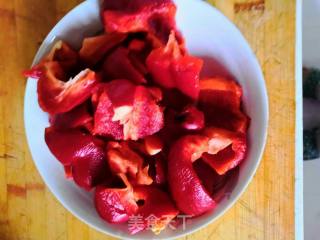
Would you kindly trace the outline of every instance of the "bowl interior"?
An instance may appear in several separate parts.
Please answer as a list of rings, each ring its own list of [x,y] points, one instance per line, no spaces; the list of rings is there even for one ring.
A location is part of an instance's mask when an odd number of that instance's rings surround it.
[[[204,75],[231,74],[242,84],[244,95],[243,100],[245,110],[251,118],[251,123],[248,136],[249,148],[246,160],[242,163],[236,180],[233,184],[228,195],[224,196],[215,210],[195,219],[187,223],[185,228],[181,227],[175,230],[167,229],[157,236],[147,231],[134,236],[127,234],[127,225],[110,225],[100,219],[93,206],[92,193],[88,193],[80,189],[71,181],[65,179],[63,168],[50,152],[47,147],[44,140],[44,129],[49,125],[47,114],[40,109],[37,101],[36,80],[28,79],[25,98],[25,126],[29,145],[35,164],[48,187],[61,203],[71,212],[80,219],[96,229],[119,238],[142,239],[162,239],[179,237],[194,231],[217,218],[233,205],[233,204],[245,189],[252,178],[260,161],[266,138],[268,115],[268,102],[265,84],[258,62],[243,36],[231,22],[211,6],[201,1],[195,0],[175,0],[178,7],[177,22],[179,28],[182,32],[186,39],[188,48],[193,55],[200,56],[205,59]],[[82,39],[87,36],[92,36],[102,29],[99,17],[99,4],[97,0],[84,2],[74,9],[56,25],[47,37],[36,55],[35,62],[39,60],[48,50],[55,38],[63,39],[76,47],[80,47]]]

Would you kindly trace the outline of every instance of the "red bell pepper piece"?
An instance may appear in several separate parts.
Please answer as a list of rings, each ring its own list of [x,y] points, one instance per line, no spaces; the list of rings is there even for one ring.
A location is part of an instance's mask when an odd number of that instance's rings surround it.
[[[40,62],[29,70],[24,71],[23,74],[26,77],[30,77],[38,79],[40,78],[43,72],[42,69],[44,63],[50,62],[54,61],[59,62],[60,65],[65,72],[69,72],[73,70],[77,67],[79,56],[78,58],[78,53],[74,50],[66,43],[60,40],[55,43],[55,44],[47,55]]]
[[[229,79],[221,78],[212,78],[208,79],[200,80],[200,85],[199,108],[205,112],[205,115],[208,125],[227,129],[233,131],[246,132],[249,124],[249,119],[241,110],[241,104],[242,90],[240,86],[234,81]]]
[[[215,201],[212,198],[201,182],[194,169],[192,163],[200,158],[203,153],[209,151],[209,138],[201,135],[188,135],[179,139],[171,148],[168,161],[168,177],[171,194],[179,210],[186,214],[197,216],[213,209],[216,205]]]
[[[173,142],[174,142],[181,137],[193,133],[197,133],[204,128],[204,118],[203,113],[194,106],[188,104],[184,109],[179,111],[175,111],[170,108],[167,108],[165,114],[165,123],[163,128],[160,132],[159,135],[165,145],[170,148]]]
[[[143,159],[137,153],[130,149],[129,145],[125,142],[118,143],[116,142],[109,142],[107,148],[107,153],[106,153],[108,161],[111,171],[115,174],[125,174],[128,178],[130,180],[137,184],[150,185],[153,181],[151,177],[149,176],[148,172],[149,166],[143,166]]]
[[[136,86],[126,80],[115,80],[105,85],[104,94],[100,95],[100,100],[95,113],[95,128],[94,130],[95,134],[103,135],[110,135],[116,139],[121,140],[121,139],[128,140],[137,140],[153,134],[159,131],[163,125],[163,110],[157,104],[158,99],[154,98],[154,91],[142,86]]]
[[[103,72],[106,77],[107,78],[111,80],[118,79],[126,79],[130,80],[135,83],[138,84],[146,83],[147,82],[143,75],[135,68],[131,61],[129,57],[129,51],[123,47],[119,47],[113,52],[108,56],[106,58],[103,65]]]
[[[120,223],[127,222],[130,216],[134,213],[137,207],[136,203],[133,197],[133,193],[125,189],[118,189],[106,188],[102,186],[97,186],[95,194],[95,204],[97,211],[101,217],[103,219],[110,223]]]
[[[142,224],[135,224],[129,225],[129,230],[131,234],[135,234],[147,228],[152,228],[150,229],[158,235],[169,223],[169,222],[177,216],[179,212],[174,205],[174,204],[167,194],[155,187],[149,186],[140,186],[134,188],[134,193],[136,202],[143,201],[143,205],[139,206],[138,210],[135,215],[142,217]]]
[[[166,165],[166,161],[164,158],[164,154],[159,153],[155,155],[150,155],[150,151],[146,151],[146,145],[143,143],[135,141],[132,141],[128,142],[129,147],[136,152],[141,156],[143,156],[146,163],[149,166],[148,171],[148,175],[145,176],[151,176],[153,180],[153,184],[156,185],[161,185],[165,184],[167,180]],[[153,148],[151,152],[156,152]]]
[[[133,39],[129,44],[128,49],[131,51],[135,51],[139,52],[143,51],[146,47],[146,42],[142,40],[138,39]]]
[[[242,133],[237,133],[222,129],[210,128],[205,131],[205,133],[210,139],[210,144],[211,148],[208,153],[203,154],[202,159],[209,165],[219,174],[222,175],[239,165],[245,157],[246,152],[247,148],[246,139],[246,135]]]
[[[176,5],[170,0],[137,0],[133,1],[129,0],[106,0],[103,5],[102,16],[106,32],[120,32],[124,33],[133,32],[151,32],[164,42],[166,42],[171,30],[176,28],[175,23]]]
[[[85,101],[90,97],[92,93],[99,81],[99,80],[94,72],[88,69],[81,72],[74,78],[66,82],[62,81],[65,77],[64,72],[62,68],[58,62],[48,62],[43,64],[41,77],[38,81],[38,99],[40,107],[46,112],[50,113],[52,115],[67,112],[79,105]]]
[[[144,76],[148,74],[149,73],[147,68],[145,64],[146,57],[144,52],[134,52],[132,51],[131,53],[130,51],[128,56],[132,64],[137,71]]]
[[[124,182],[126,186],[125,188],[110,188],[106,186],[101,185],[96,188],[95,195],[95,206],[98,213],[101,217],[103,219],[110,223],[120,223],[127,222],[130,216],[134,214],[138,211],[138,206],[135,201],[134,196],[133,190],[130,184],[124,176],[120,176]]]
[[[52,127],[45,130],[45,140],[52,154],[65,166],[71,166],[73,179],[81,187],[89,191],[93,187],[102,182],[104,177],[108,174],[108,168],[103,147],[104,143],[90,135],[86,135],[79,130],[57,130]]]
[[[97,36],[86,38],[85,38],[83,42],[82,47],[79,52],[79,54],[81,61],[85,63],[88,66],[93,66],[99,62],[109,51],[118,45],[126,39],[126,34],[117,33],[113,33],[111,34],[105,34]]]
[[[172,144],[183,135],[187,134],[184,128],[182,128],[181,122],[179,116],[179,114],[173,110],[169,108],[168,107],[165,111],[165,122],[164,126],[159,133],[159,137],[161,138],[164,145],[164,150],[166,150],[171,147]]]
[[[155,82],[161,86],[169,89],[176,88],[189,97],[195,100],[198,98],[199,92],[199,75],[203,65],[203,60],[183,53],[175,37],[175,33],[172,32],[167,43],[166,47],[153,50],[148,57],[146,62],[148,69],[153,77]]]
[[[223,175],[219,175],[215,170],[210,167],[208,167],[208,164],[201,159],[200,159],[193,164],[194,169],[206,190],[207,190],[212,198],[215,199],[215,195],[220,191],[222,191],[230,176],[227,174]]]
[[[217,103],[218,101],[222,108],[239,109],[241,104],[242,90],[238,83],[230,79],[220,78],[210,78],[208,79],[202,79],[200,82],[200,87],[201,93],[199,101],[210,104],[212,102]]]
[[[73,109],[69,112],[64,113],[51,116],[50,117],[50,124],[56,128],[61,129],[66,129],[82,127],[87,127],[89,122],[92,122],[93,118],[89,113],[87,104],[83,104]]]
[[[103,92],[100,96],[96,111],[94,117],[94,126],[93,133],[97,135],[106,136],[110,136],[117,140],[120,140],[124,138],[123,131],[123,126],[119,124],[121,123],[118,121],[113,121],[114,111],[112,103],[110,99],[107,94],[108,93]]]
[[[163,143],[161,139],[157,136],[153,135],[151,136],[147,136],[144,140],[144,145],[145,151],[148,155],[152,156],[157,154],[161,152],[163,148]]]
[[[205,122],[204,117],[204,113],[196,108],[195,106],[187,106],[180,115],[182,115],[179,117],[183,118],[182,123],[182,127],[188,130],[201,130],[203,127],[204,129]]]
[[[137,86],[135,91],[134,102],[132,112],[129,120],[124,126],[124,139],[138,140],[154,134],[158,132],[163,126],[163,109],[157,105],[157,101],[152,94],[146,87],[142,86]]]
[[[160,88],[156,87],[149,87],[148,89],[150,93],[156,102],[158,102],[162,101],[163,97],[162,90]]]
[[[171,193],[178,207],[183,212],[195,216],[200,215],[214,208],[216,204],[209,191],[204,187],[204,183],[194,170],[192,163],[201,157],[207,163],[220,174],[224,173],[238,165],[244,158],[246,150],[246,139],[244,134],[240,133],[236,133],[221,129],[210,128],[205,131],[206,136],[198,135],[188,135],[180,138],[170,149],[168,164],[168,177]],[[232,149],[232,155],[228,154],[225,154],[225,150],[230,148]]]

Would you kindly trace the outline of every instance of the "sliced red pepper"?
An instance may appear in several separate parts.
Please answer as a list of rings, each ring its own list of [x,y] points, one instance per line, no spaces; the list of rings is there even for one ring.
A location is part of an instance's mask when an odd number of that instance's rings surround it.
[[[202,79],[200,82],[200,86],[201,94],[199,100],[204,103],[212,104],[217,104],[218,100],[222,108],[239,109],[241,104],[242,90],[238,83],[230,79],[220,78],[217,77],[215,78]]]
[[[201,135],[188,135],[181,138],[171,147],[168,163],[168,176],[169,184],[172,196],[179,210],[186,214],[197,216],[213,209],[216,205],[215,201],[212,198],[201,182],[194,169],[192,163],[200,158],[203,153],[209,151],[209,138]]]
[[[103,70],[105,77],[111,80],[118,79],[126,79],[130,80],[135,83],[138,84],[146,83],[147,82],[143,75],[138,71],[132,63],[129,57],[129,50],[122,47],[119,47],[113,52],[108,56],[106,58],[103,65]]]
[[[94,117],[94,128],[93,130],[94,134],[104,136],[110,136],[117,140],[120,140],[124,138],[123,131],[123,127],[120,123],[119,121],[113,121],[112,119],[114,115],[114,111],[112,103],[110,99],[106,93],[105,92],[100,95],[99,101]]]
[[[215,199],[215,194],[221,190],[222,190],[226,183],[227,183],[228,179],[230,176],[227,174],[223,175],[219,175],[215,170],[210,167],[207,166],[209,165],[202,160],[204,159],[200,159],[193,164],[194,169],[196,172],[203,185],[213,199]]]
[[[146,87],[142,86],[137,86],[135,91],[133,108],[129,119],[125,125],[124,123],[124,139],[138,140],[154,134],[158,132],[163,126],[163,110],[157,103],[157,99],[155,99],[151,92]]]
[[[136,152],[140,155],[145,156],[143,157],[148,156],[148,154],[145,148],[145,146],[143,142],[139,141],[127,141],[128,144],[131,149]]]
[[[125,115],[129,113],[129,111],[123,109],[124,108],[132,108],[132,107],[134,100],[134,96],[136,88],[136,85],[129,81],[127,80],[122,79],[118,80],[112,81],[107,84],[105,88],[106,92],[110,98],[115,109],[116,107],[117,111],[122,111],[118,109],[121,107],[125,113],[122,114]]]
[[[102,86],[100,88],[96,94],[98,94],[97,99],[95,99],[97,106],[94,118],[94,133],[99,135],[106,136],[110,136],[117,140],[124,140],[123,127],[120,121],[128,115],[132,110],[135,87],[130,81],[126,80],[116,80]]]
[[[153,50],[150,54],[147,59],[147,66],[155,82],[161,86],[169,89],[176,88],[189,97],[193,99],[197,99],[199,94],[199,75],[203,65],[203,60],[183,53],[175,37],[175,33],[173,31],[170,36],[166,47]]]
[[[67,129],[81,127],[87,127],[88,122],[92,122],[93,118],[88,111],[88,108],[87,104],[83,104],[68,112],[51,116],[50,119],[50,124],[56,128],[61,129]]]
[[[151,155],[146,151],[145,144],[144,144],[140,142],[132,141],[130,142],[129,143],[130,147],[136,151],[141,155],[144,156],[144,159],[146,163],[147,163],[149,167],[148,172],[149,170],[148,175],[152,177],[153,181],[153,185],[157,186],[162,185],[164,185],[167,181],[167,162],[165,158],[165,153],[159,153],[155,155]]]
[[[247,116],[241,111],[241,103],[242,91],[240,86],[234,81],[229,79],[221,78],[213,78],[209,79],[205,79],[200,81],[200,85],[199,108],[205,112],[207,123],[211,126],[219,127],[227,129],[233,131],[246,132],[249,124],[249,120]]]
[[[184,110],[188,105],[193,105],[194,103],[194,101],[187,96],[183,94],[183,93],[176,89],[163,89],[163,106],[164,104],[167,108],[171,107],[170,108],[178,112],[180,112]]]
[[[179,115],[173,110],[169,108],[165,110],[165,122],[164,126],[159,133],[159,135],[163,142],[165,147],[164,148],[165,150],[171,147],[171,146],[177,139],[186,134],[185,129],[182,128],[180,119],[176,117]]]
[[[134,181],[134,183],[139,184],[148,185],[152,184],[153,179],[149,176],[148,172],[149,166],[143,166],[144,162],[140,155],[133,151],[126,142],[116,143],[118,142],[109,142],[107,149],[107,157],[108,161],[111,171],[115,174],[125,174],[130,179]]]
[[[148,32],[146,37],[147,41],[151,44],[152,48],[152,49],[156,49],[161,47],[165,47],[166,43],[167,45],[167,41],[165,42],[163,42],[153,33]]]
[[[77,52],[71,46],[66,43],[62,41],[58,41],[47,57],[47,60],[58,61],[62,67],[66,72],[72,71],[75,67],[76,68],[79,61],[79,56]]]
[[[179,212],[174,205],[174,204],[167,194],[155,187],[147,186],[140,186],[134,188],[134,193],[136,202],[143,201],[143,205],[139,206],[138,210],[135,215],[142,217],[142,224],[135,224],[129,225],[129,229],[130,233],[135,234],[147,228],[149,228],[158,235],[170,222],[173,219],[177,216]]]
[[[62,81],[65,78],[63,70],[58,62],[48,62],[43,64],[42,70],[42,74],[38,82],[38,99],[40,107],[46,112],[50,113],[52,115],[67,112],[79,105],[85,101],[90,97],[92,93],[99,81],[94,71],[87,69],[81,72],[74,78],[66,82]]]
[[[163,97],[162,90],[160,88],[156,87],[149,87],[148,89],[150,93],[156,102],[158,102],[162,101]]]
[[[103,147],[104,143],[90,135],[85,134],[78,130],[57,130],[52,127],[45,130],[45,140],[52,154],[65,166],[71,166],[73,179],[81,187],[89,191],[93,187],[102,182],[104,177],[108,174],[108,168]]]
[[[144,140],[144,147],[147,154],[151,156],[155,155],[161,152],[163,148],[163,143],[161,139],[157,136],[153,135],[151,136],[147,136]]]
[[[176,5],[170,0],[137,0],[133,1],[129,0],[105,0],[103,6],[103,12],[102,12],[104,24],[106,32],[120,32],[124,33],[133,32],[150,32],[154,34],[163,41],[166,42],[171,30],[176,28],[175,23]]]
[[[204,114],[203,112],[198,109],[194,106],[187,106],[182,112],[180,117],[183,118],[182,121],[182,127],[188,130],[199,130],[203,129],[205,125]]]
[[[208,164],[219,174],[222,175],[239,165],[245,157],[246,152],[247,148],[246,139],[246,135],[242,133],[237,133],[229,131],[222,129],[211,128],[206,130],[206,134],[210,139],[210,144],[211,148],[208,153],[203,154],[202,159]]]
[[[103,219],[110,223],[122,223],[127,222],[130,216],[136,213],[138,209],[138,205],[136,203],[134,199],[134,195],[133,190],[130,184],[123,175],[122,178],[126,184],[126,188],[110,188],[106,186],[101,185],[96,188],[95,195],[95,206],[97,211],[101,217]]]
[[[71,71],[77,66],[78,62],[78,53],[74,50],[66,43],[60,40],[55,43],[55,44],[47,55],[42,59],[40,63],[36,65],[29,70],[24,71],[23,73],[25,77],[30,77],[38,79],[40,78],[43,72],[43,64],[47,62],[51,62],[54,61],[59,62],[60,65],[65,72],[67,72]]]
[[[113,33],[111,34],[105,34],[97,36],[86,38],[84,39],[82,47],[79,52],[80,59],[86,64],[89,66],[93,66],[99,62],[109,51],[118,45],[126,39],[126,34],[117,33]]]
[[[170,108],[167,108],[165,114],[165,121],[164,128],[160,131],[159,135],[166,147],[171,147],[172,143],[181,137],[193,133],[198,133],[204,126],[204,120],[203,113],[194,106],[189,105],[185,107],[182,111],[175,111]]]
[[[146,54],[143,52],[129,52],[129,54],[128,56],[131,62],[134,67],[141,75],[145,76],[149,73],[147,68],[145,64],[145,61],[147,56],[143,56]]]
[[[145,47],[146,49],[146,42],[142,40],[138,39],[133,39],[129,44],[128,49],[131,51],[135,51],[139,52],[144,50]]]
[[[115,80],[105,85],[105,93],[101,95],[100,100],[95,115],[95,133],[101,135],[110,135],[118,140],[122,139],[127,140],[137,140],[153,134],[159,131],[163,125],[163,113],[161,108],[157,104],[157,100],[149,89],[143,86],[135,86],[127,80]],[[123,132],[120,131],[123,126]],[[116,134],[112,134],[114,130]]]
[[[149,39],[148,35],[142,34],[144,35],[139,34],[141,36],[137,35],[137,38],[133,38],[129,44],[128,47],[129,52],[128,56],[133,66],[144,76],[145,76],[150,73],[149,72],[146,65],[146,60],[152,50],[156,48],[154,44],[153,40]]]
[[[101,217],[103,219],[110,223],[120,223],[127,222],[130,216],[134,213],[136,208],[136,204],[133,197],[133,193],[125,189],[114,189],[106,188],[102,186],[97,186],[95,194],[95,204],[97,211]]]

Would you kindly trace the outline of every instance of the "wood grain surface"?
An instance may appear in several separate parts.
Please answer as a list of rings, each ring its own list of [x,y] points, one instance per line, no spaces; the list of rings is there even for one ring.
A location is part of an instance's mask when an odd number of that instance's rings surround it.
[[[295,0],[212,0],[211,2],[238,26],[250,43],[260,62],[266,79],[270,101],[270,118],[268,140],[263,160],[253,181],[235,206],[217,221],[205,228],[183,239],[199,239],[231,240],[262,239],[271,240],[294,239],[294,193],[295,131]],[[23,121],[23,100],[26,80],[21,76],[21,70],[29,67],[40,44],[49,31],[60,18],[81,1],[77,0],[0,0],[0,163],[0,240],[108,240],[113,239],[90,228],[68,213],[48,190],[39,175],[30,156],[25,137]]]

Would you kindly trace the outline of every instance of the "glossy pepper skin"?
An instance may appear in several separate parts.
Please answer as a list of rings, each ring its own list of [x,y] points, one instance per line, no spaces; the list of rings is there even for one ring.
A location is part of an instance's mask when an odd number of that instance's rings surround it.
[[[219,77],[203,79],[200,82],[200,92],[199,96],[198,105],[199,109],[205,113],[205,118],[208,125],[233,131],[245,133],[248,128],[250,120],[242,111],[241,106],[242,90],[238,83],[233,80]]]
[[[143,74],[141,74],[138,70],[133,64],[133,63],[129,57],[129,50],[123,47],[120,47],[115,50],[108,56],[106,58],[103,64],[103,72],[105,77],[111,79],[126,79],[131,81],[134,83],[138,84],[142,84],[147,82]]]
[[[216,204],[212,196],[213,192],[209,189],[204,187],[205,181],[200,179],[195,170],[192,163],[200,158],[215,170],[218,174],[222,175],[239,165],[244,158],[246,153],[246,137],[243,133],[238,133],[216,128],[208,128],[204,130],[203,135],[189,135],[181,137],[171,148],[169,155],[168,170],[168,175],[170,190],[179,210],[187,214],[194,216],[200,215],[214,208]]]
[[[104,143],[101,141],[76,129],[72,130],[58,130],[52,127],[46,129],[45,134],[45,140],[51,152],[64,166],[71,168],[73,179],[79,186],[87,190],[91,190],[95,186],[103,181],[103,179],[109,175],[109,172],[104,151]]]
[[[171,30],[176,28],[175,18],[176,10],[175,4],[170,0],[134,0],[136,1],[128,0],[121,0],[113,1],[105,0],[102,6],[102,16],[106,33],[107,32],[118,32],[122,33],[137,32],[147,32],[153,34],[161,41],[165,43],[168,39]]]
[[[101,217],[103,219],[110,223],[122,223],[127,222],[129,218],[132,214],[136,212],[137,207],[136,203],[133,199],[133,193],[126,189],[118,189],[106,188],[102,186],[97,186],[95,193],[95,204],[97,211]]]
[[[141,224],[135,224],[129,225],[129,231],[131,234],[135,234],[151,226],[152,231],[159,233],[171,220],[177,216],[179,212],[172,201],[166,193],[152,186],[139,186],[132,188],[132,187],[125,177],[121,176],[124,180],[126,187],[124,188],[111,188],[103,185],[97,186],[95,193],[95,206],[100,216],[109,223],[120,223],[127,222],[131,216],[141,216]],[[155,218],[156,220],[152,226],[149,225],[149,220],[150,216]],[[143,204],[137,204],[141,200]]]
[[[188,106],[180,113],[180,117],[183,118],[181,124],[184,129],[191,130],[200,130],[204,128],[205,124],[204,113],[198,109],[194,106]]]
[[[246,135],[242,133],[238,132],[232,132],[227,130],[214,128],[210,128],[205,131],[205,133],[210,139],[210,144],[212,149],[215,148],[211,154],[207,153],[203,153],[202,159],[218,173],[218,174],[223,175],[240,164],[246,155],[247,147]]]
[[[55,114],[67,112],[71,110],[75,107],[81,104],[89,98],[92,94],[95,88],[100,80],[96,74],[96,73],[88,69],[81,71],[77,76],[70,80],[65,82],[65,74],[59,62],[47,62],[42,65],[41,70],[41,76],[38,81],[37,88],[38,96],[38,100],[39,104],[43,111],[47,112],[52,115]]]
[[[161,130],[164,121],[163,110],[158,104],[159,98],[155,94],[154,89],[139,85],[133,85],[130,81],[123,79],[118,79],[105,84],[103,87],[101,96],[95,98],[99,99],[94,118],[95,120],[94,133],[97,135],[110,136],[117,140],[138,140],[154,134]]]
[[[67,79],[73,72],[77,70],[79,61],[79,54],[66,43],[62,41],[58,41],[53,47],[47,56],[38,64],[31,69],[24,72],[25,77],[32,77],[38,79],[37,91],[38,93],[38,102],[43,111],[47,112],[51,115],[59,114],[69,112],[74,108],[81,104],[89,98],[100,80],[96,73],[88,69],[83,70],[72,79]]]
[[[200,59],[187,54],[182,51],[177,41],[175,36],[175,32],[172,32],[170,36],[167,44],[165,47],[156,49],[152,51],[148,57],[146,62],[148,69],[153,77],[155,82],[161,86],[168,89],[176,88],[184,94],[192,99],[197,100],[199,93],[199,75],[203,65],[203,60]]]
[[[105,57],[106,54],[115,47],[119,45],[126,39],[127,35],[125,34],[118,33],[114,33],[112,34],[105,34],[97,36],[86,38],[83,41],[83,43],[79,53],[80,60],[88,66],[92,67],[94,66]]]
[[[95,191],[95,195],[94,200],[96,209],[101,218],[110,223],[123,223],[128,221],[129,217],[135,214],[138,210],[138,206],[134,198],[134,193],[131,185],[127,179],[124,175],[119,175],[125,185],[125,188],[114,188],[103,185],[98,186]]]
[[[219,175],[215,170],[207,166],[209,165],[202,160],[204,159],[200,159],[194,163],[193,166],[203,185],[209,193],[212,198],[216,201],[217,201],[216,196],[219,192],[223,191],[225,186],[228,181],[228,174],[223,175]]]
[[[209,138],[201,135],[188,135],[181,138],[172,146],[169,154],[168,171],[168,177],[171,194],[179,210],[188,215],[197,216],[213,209],[216,205],[215,201],[212,198],[201,182],[194,169],[192,163],[200,158],[203,153],[209,151]]]
[[[113,117],[115,113],[114,110],[113,104],[109,97],[107,92],[103,91],[97,98],[97,103],[96,110],[94,114],[94,126],[93,133],[96,135],[111,137],[116,140],[122,140],[124,137],[123,131],[123,127],[120,123],[120,121],[113,121]]]
[[[129,231],[133,234],[135,234],[149,227],[151,227],[152,232],[158,233],[166,227],[169,222],[177,216],[179,212],[174,205],[173,201],[170,199],[168,194],[162,191],[155,187],[151,186],[138,186],[134,188],[135,201],[143,201],[142,207],[140,205],[136,214],[142,216],[143,224],[137,226],[133,226],[129,227]],[[148,225],[149,221],[148,220],[150,217],[154,217],[156,221],[152,226]]]
[[[61,129],[71,129],[80,127],[87,128],[90,132],[90,129],[88,129],[88,124],[92,124],[93,118],[90,114],[88,110],[88,105],[86,104],[82,104],[68,112],[60,114],[58,114],[50,116],[50,124],[56,128]]]
[[[23,74],[26,77],[31,77],[36,79],[40,78],[43,72],[42,69],[44,64],[50,62],[58,62],[64,72],[68,72],[73,71],[77,68],[77,64],[79,63],[79,57],[77,52],[73,49],[67,43],[60,40],[54,44],[54,45],[48,54],[36,65],[29,70],[24,71]]]
[[[152,184],[153,180],[148,174],[149,166],[143,166],[144,160],[139,154],[132,150],[126,142],[109,142],[107,146],[106,152],[107,158],[111,171],[115,174],[124,174],[132,183],[137,184],[144,185],[148,185]]]

